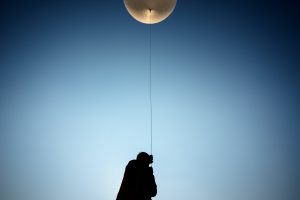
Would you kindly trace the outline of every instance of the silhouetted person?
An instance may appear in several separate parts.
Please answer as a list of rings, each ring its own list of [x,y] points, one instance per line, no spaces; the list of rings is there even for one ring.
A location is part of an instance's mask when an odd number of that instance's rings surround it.
[[[155,178],[153,174],[153,169],[150,165],[153,161],[153,156],[148,154],[144,152],[142,152],[137,155],[137,160],[131,160],[126,167],[123,179],[117,196],[117,200],[151,200],[151,196],[152,197],[156,196],[157,192],[157,187],[155,182]]]

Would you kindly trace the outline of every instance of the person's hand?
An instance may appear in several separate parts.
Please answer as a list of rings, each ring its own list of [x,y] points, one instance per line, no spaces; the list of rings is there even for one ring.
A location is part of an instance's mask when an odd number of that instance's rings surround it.
[[[149,158],[149,164],[152,164],[153,162],[153,155],[150,155]]]

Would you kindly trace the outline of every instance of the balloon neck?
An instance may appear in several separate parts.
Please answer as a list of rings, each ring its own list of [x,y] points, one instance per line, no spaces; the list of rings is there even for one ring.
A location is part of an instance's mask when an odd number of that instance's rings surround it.
[[[152,12],[151,14],[152,10],[153,9],[149,8],[149,24],[153,23],[151,22],[151,18]]]

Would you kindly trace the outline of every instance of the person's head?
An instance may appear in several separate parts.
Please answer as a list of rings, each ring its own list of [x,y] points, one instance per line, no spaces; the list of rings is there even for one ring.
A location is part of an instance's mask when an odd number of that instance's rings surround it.
[[[153,163],[153,156],[148,154],[145,152],[140,152],[137,156],[137,161],[144,164],[148,166],[149,164]]]

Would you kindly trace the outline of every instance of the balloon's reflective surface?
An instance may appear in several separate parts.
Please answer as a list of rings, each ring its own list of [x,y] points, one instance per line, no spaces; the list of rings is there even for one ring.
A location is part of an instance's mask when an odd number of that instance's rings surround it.
[[[174,9],[176,5],[176,0],[124,0],[124,3],[128,11],[133,18],[142,23],[149,24],[159,23],[165,19],[171,14]]]

